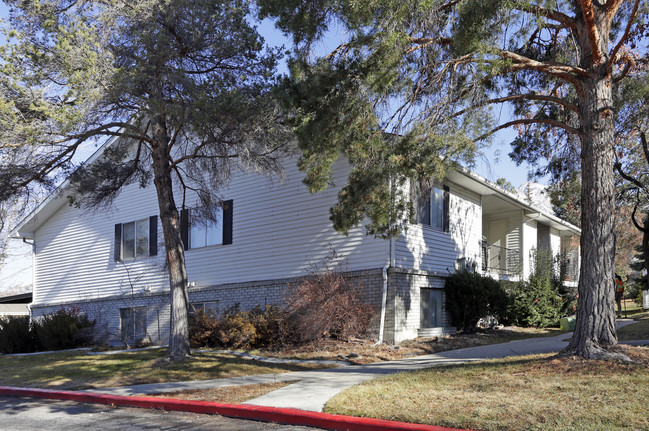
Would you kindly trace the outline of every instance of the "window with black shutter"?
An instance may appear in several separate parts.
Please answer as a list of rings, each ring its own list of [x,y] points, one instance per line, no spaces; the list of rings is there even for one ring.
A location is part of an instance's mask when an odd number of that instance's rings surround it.
[[[233,204],[233,200],[227,200],[222,202],[221,206],[217,209],[216,220],[206,220],[193,216],[191,209],[186,209],[181,211],[181,237],[186,250],[218,245],[225,245],[232,244]]]
[[[114,232],[114,261],[126,261],[138,258],[157,255],[157,216],[151,216],[151,217],[126,223],[116,224]]]

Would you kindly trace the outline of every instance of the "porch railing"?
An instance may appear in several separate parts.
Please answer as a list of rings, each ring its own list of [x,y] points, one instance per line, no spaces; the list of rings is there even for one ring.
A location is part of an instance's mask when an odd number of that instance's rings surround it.
[[[481,249],[482,251],[482,268],[483,272],[494,273],[501,275],[515,275],[520,273],[521,258],[519,250],[489,244],[483,240]]]

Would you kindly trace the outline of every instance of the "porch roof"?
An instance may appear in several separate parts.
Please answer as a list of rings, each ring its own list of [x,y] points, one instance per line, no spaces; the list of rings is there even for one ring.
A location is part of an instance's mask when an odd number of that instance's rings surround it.
[[[482,196],[484,213],[489,213],[502,212],[516,210],[522,210],[525,216],[529,219],[538,220],[544,224],[556,229],[564,236],[580,235],[581,231],[578,227],[526,202],[520,198],[477,174],[462,167],[450,173],[447,178],[451,181],[477,193]]]

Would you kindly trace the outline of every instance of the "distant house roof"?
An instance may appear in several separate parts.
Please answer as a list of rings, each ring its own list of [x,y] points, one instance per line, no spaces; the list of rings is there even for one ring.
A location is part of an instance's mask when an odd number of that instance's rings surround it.
[[[27,304],[32,302],[32,292],[25,292],[27,293],[16,294],[5,296],[0,296],[0,304]]]

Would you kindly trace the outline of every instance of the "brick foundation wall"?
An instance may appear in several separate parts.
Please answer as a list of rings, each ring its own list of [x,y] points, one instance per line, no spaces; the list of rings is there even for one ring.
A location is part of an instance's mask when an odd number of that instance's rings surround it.
[[[168,290],[154,293],[140,293],[102,298],[79,300],[73,303],[63,304],[32,305],[32,314],[34,318],[57,311],[62,307],[77,306],[91,319],[96,319],[95,340],[98,344],[122,345],[120,308],[145,307],[145,322],[142,322],[148,339],[151,343],[161,345],[168,344],[170,325],[170,299]],[[282,304],[291,286],[299,282],[301,277],[284,279],[257,281],[206,287],[193,287],[189,289],[189,303],[216,302],[219,311],[238,303],[243,311],[258,305]],[[381,268],[377,269],[349,272],[345,274],[359,290],[364,301],[374,305],[375,313],[370,325],[372,335],[377,337],[380,320],[383,281]]]
[[[391,268],[389,272],[388,295],[388,306],[386,310],[386,331],[384,335],[385,342],[398,343],[404,340],[417,337],[417,331],[420,327],[421,317],[420,303],[421,289],[442,289],[442,300],[444,304],[443,290],[445,283],[445,278],[437,274],[431,274],[421,271],[415,271],[397,268]],[[443,327],[451,326],[448,314],[443,307],[442,320]]]

